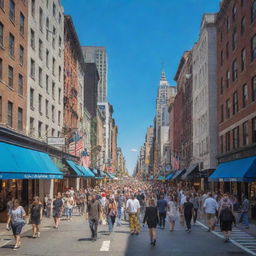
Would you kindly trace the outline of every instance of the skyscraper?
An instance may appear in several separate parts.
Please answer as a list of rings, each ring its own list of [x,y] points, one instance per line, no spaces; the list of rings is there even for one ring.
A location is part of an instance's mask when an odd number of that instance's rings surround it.
[[[98,86],[98,102],[106,102],[107,100],[107,75],[108,71],[107,54],[106,49],[105,47],[87,46],[83,46],[82,49],[84,57],[85,62],[88,63],[96,63],[100,79]]]

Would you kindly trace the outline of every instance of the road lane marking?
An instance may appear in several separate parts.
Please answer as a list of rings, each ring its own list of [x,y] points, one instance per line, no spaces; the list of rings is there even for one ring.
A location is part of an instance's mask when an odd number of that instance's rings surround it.
[[[251,254],[252,255],[256,256],[256,253],[252,250],[248,248],[245,246],[244,246],[231,238],[230,241],[232,243],[243,250]],[[220,233],[222,232],[211,231],[211,233],[215,234],[217,237],[218,235],[218,237],[223,239],[224,238],[222,234]],[[199,221],[197,221],[197,223],[206,229],[208,229],[208,227]]]
[[[100,251],[109,251],[110,245],[110,240],[106,240],[108,241],[103,241],[102,246],[101,245]]]

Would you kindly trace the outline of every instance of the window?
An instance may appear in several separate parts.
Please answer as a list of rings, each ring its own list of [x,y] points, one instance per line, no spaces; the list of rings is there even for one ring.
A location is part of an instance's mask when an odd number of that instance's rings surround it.
[[[244,0],[240,0],[241,7],[243,7],[244,3]]]
[[[220,86],[220,93],[222,96],[224,89],[223,80],[223,76],[221,79]]]
[[[228,60],[229,54],[229,42],[227,42],[226,45],[226,57]]]
[[[42,136],[42,123],[40,120],[38,123],[38,137],[41,138]]]
[[[0,21],[0,46],[3,46],[3,40],[4,34],[3,36],[4,32],[4,27],[2,23]]]
[[[251,87],[252,91],[251,89],[252,93],[251,91],[252,95],[252,101],[255,101],[256,99],[256,77],[255,75],[252,79],[252,83]]]
[[[60,65],[59,67],[59,73],[58,74],[59,82],[61,82],[61,75],[62,71]]]
[[[40,114],[42,115],[42,95],[39,94],[38,99],[39,103],[38,101],[39,106],[39,110],[38,108]]]
[[[58,53],[60,57],[61,55],[61,48],[62,40],[60,36],[59,37],[59,50]]]
[[[238,76],[238,73],[237,60],[234,60],[232,64],[232,79],[233,81],[237,80]]]
[[[49,125],[45,125],[45,136],[48,137]]]
[[[233,22],[236,18],[237,10],[236,6],[233,6],[232,13]]]
[[[39,80],[39,84],[42,88],[42,69],[43,68],[39,67],[39,72],[38,76]]]
[[[32,135],[34,132],[34,118],[31,117],[30,120],[30,134]]]
[[[20,15],[20,32],[23,36],[24,34],[24,30],[25,22],[25,18],[23,14],[21,12]]]
[[[58,103],[61,104],[61,88],[59,88],[58,91]]]
[[[14,48],[15,40],[14,36],[10,33],[9,34],[9,55],[13,57],[14,57]]]
[[[52,104],[52,121],[55,122],[55,108]]]
[[[18,93],[19,95],[23,95],[23,76],[20,74],[19,73],[18,80]]]
[[[49,51],[50,50],[46,49],[46,65],[49,69]]]
[[[13,103],[9,101],[8,102],[8,109],[7,118],[7,122],[8,126],[12,127],[13,125]]]
[[[59,13],[58,22],[60,25],[61,23],[61,13]]]
[[[3,61],[0,57],[0,81],[2,81],[3,77]]]
[[[251,21],[252,23],[255,19],[256,17],[256,0],[253,0],[253,2],[251,8]]]
[[[10,2],[9,9],[9,17],[14,23],[15,19],[15,5],[14,0],[10,0],[9,4]]]
[[[233,94],[233,114],[236,114],[238,111],[238,94],[236,90]]]
[[[227,99],[226,102],[226,118],[228,119],[230,116],[230,99]]]
[[[243,145],[248,145],[249,143],[248,128],[248,122],[244,122],[242,126],[243,126]]]
[[[229,31],[230,27],[229,17],[227,17],[226,20],[226,27],[227,33]]]
[[[54,100],[55,98],[55,82],[52,82],[52,96]]]
[[[35,62],[32,58],[30,64],[30,75],[32,79],[35,79]]]
[[[54,56],[52,59],[52,74],[55,75],[55,64],[56,62]]]
[[[11,88],[13,88],[13,67],[9,66],[8,67],[8,86]]]
[[[253,61],[256,57],[256,36],[255,34],[251,40],[251,60]]]
[[[49,40],[49,19],[47,16],[46,23],[46,39]]]
[[[43,31],[43,11],[41,7],[39,10],[39,27],[41,31],[42,33]]]
[[[55,133],[55,129],[52,128],[52,132],[51,136],[54,137]]]
[[[225,150],[226,148],[226,152],[229,152],[230,150],[230,132],[227,132],[225,135],[226,146]]]
[[[18,108],[18,130],[22,131],[23,129],[23,109],[19,107]]]
[[[235,149],[239,148],[239,127],[237,127],[232,130],[233,140],[233,148]]]
[[[223,153],[224,151],[223,138],[223,136],[220,136],[220,152]]]
[[[2,122],[2,96],[0,96],[0,122]]]
[[[241,54],[241,71],[244,71],[246,66],[246,49],[244,49],[246,48],[242,49]]]
[[[223,122],[224,120],[224,106],[222,103],[221,108],[221,121],[219,122]]]
[[[223,64],[223,51],[221,51],[220,60],[221,67]]]
[[[45,109],[46,117],[49,118],[49,102],[46,98],[45,103]]]
[[[226,88],[229,88],[229,85],[230,73],[228,70],[226,73]]]
[[[39,57],[42,61],[43,57],[42,53],[43,49],[43,43],[41,39],[39,39]]]
[[[245,32],[246,28],[246,21],[244,16],[241,20],[241,34],[242,36]]]
[[[54,2],[53,4],[53,14],[54,18],[56,14],[56,6]]]
[[[55,41],[56,33],[56,29],[53,25],[53,29],[52,42],[52,46],[54,50],[55,48]]]
[[[256,117],[252,119],[252,142],[255,143],[256,143]]]
[[[49,95],[49,77],[50,76],[46,75],[46,91]]]
[[[23,65],[24,51],[23,45],[22,47],[20,44],[19,53],[19,64],[22,65]]]
[[[61,117],[61,111],[58,111],[58,124],[60,127]]]
[[[33,110],[34,110],[34,89],[30,88],[30,109]]]
[[[234,31],[232,35],[232,50],[235,50],[237,42],[237,33],[235,28]]]
[[[245,107],[247,103],[248,97],[248,91],[247,84],[244,84],[242,89],[242,93],[243,107]]]
[[[35,16],[35,0],[31,0],[31,14],[34,18]]]
[[[31,29],[30,32],[30,45],[34,50],[35,48],[35,34],[34,30]]]
[[[0,0],[0,8],[4,9],[4,0]]]

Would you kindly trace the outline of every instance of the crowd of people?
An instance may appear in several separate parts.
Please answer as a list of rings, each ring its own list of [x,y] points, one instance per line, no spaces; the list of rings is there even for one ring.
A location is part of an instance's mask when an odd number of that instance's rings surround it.
[[[98,225],[108,225],[108,231],[110,235],[113,231],[114,227],[122,225],[123,221],[129,221],[130,231],[131,235],[139,236],[142,225],[147,224],[149,232],[150,242],[152,246],[156,246],[156,228],[165,229],[168,221],[170,233],[175,231],[175,224],[178,220],[184,226],[186,231],[190,233],[192,229],[192,223],[196,223],[198,218],[204,219],[207,223],[209,232],[214,231],[218,223],[224,235],[224,241],[228,242],[233,225],[243,224],[245,228],[249,228],[248,214],[250,205],[249,201],[244,195],[241,201],[234,195],[227,193],[204,191],[197,191],[193,188],[182,188],[172,184],[168,184],[157,182],[144,182],[133,179],[118,181],[93,188],[83,189],[76,191],[72,187],[64,193],[57,193],[53,199],[46,195],[41,202],[39,197],[35,197],[28,211],[29,221],[32,225],[32,238],[40,238],[40,226],[43,216],[54,218],[54,229],[59,228],[61,218],[71,221],[74,214],[84,216],[88,221],[91,232],[91,241],[97,241]],[[8,204],[9,217],[7,223],[7,229],[12,229],[15,240],[14,250],[18,249],[21,243],[20,236],[23,227],[26,223],[26,212],[17,199],[12,199]]]

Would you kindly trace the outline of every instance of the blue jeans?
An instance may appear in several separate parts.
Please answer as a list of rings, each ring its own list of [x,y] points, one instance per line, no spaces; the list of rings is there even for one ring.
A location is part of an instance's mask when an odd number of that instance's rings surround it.
[[[123,207],[119,207],[121,208],[117,208],[117,225],[121,225],[121,221],[123,214]]]
[[[94,219],[89,219],[89,224],[91,232],[91,237],[94,239],[98,238],[97,237],[97,236],[98,220]]]
[[[249,227],[249,222],[248,213],[247,212],[243,212],[241,215],[242,223],[245,227]]]
[[[72,208],[65,208],[65,215],[67,218],[71,218],[72,214]]]
[[[108,214],[107,219],[109,231],[110,232],[114,231],[113,230],[113,225],[112,221],[111,216],[110,217]]]

